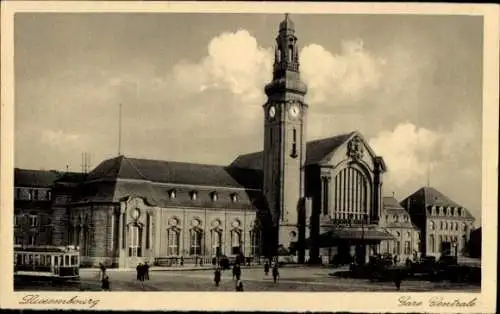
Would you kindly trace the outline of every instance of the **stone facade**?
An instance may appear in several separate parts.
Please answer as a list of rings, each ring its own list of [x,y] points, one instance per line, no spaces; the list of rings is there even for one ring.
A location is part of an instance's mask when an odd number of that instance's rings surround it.
[[[383,197],[383,208],[380,221],[380,225],[386,229],[394,238],[393,240],[385,240],[380,243],[380,253],[388,253],[394,256],[397,256],[400,262],[404,262],[407,258],[412,259],[419,256],[420,250],[420,234],[419,230],[412,222],[409,213],[392,197]]]
[[[461,256],[465,255],[465,251],[470,237],[470,233],[473,227],[474,218],[466,208],[454,202],[432,187],[425,187],[420,189],[402,201],[401,204],[410,214],[412,220],[421,231],[421,241],[420,250],[423,255],[439,257],[443,254],[449,254]]]

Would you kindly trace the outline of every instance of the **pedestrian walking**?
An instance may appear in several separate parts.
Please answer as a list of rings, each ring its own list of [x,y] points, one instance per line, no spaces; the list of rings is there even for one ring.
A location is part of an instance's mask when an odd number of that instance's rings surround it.
[[[101,274],[101,280],[105,278],[106,272],[106,267],[102,264],[104,263],[99,263],[99,267]]]
[[[403,275],[401,271],[397,270],[394,275],[394,282],[397,290],[399,291],[400,289],[401,284]]]
[[[144,265],[144,274],[145,280],[149,280],[150,279],[149,274],[149,269],[150,267],[148,263],[146,262]]]
[[[103,291],[110,291],[110,281],[108,276],[106,276],[102,278],[102,284],[101,286]]]
[[[266,261],[264,265],[264,271],[266,276],[268,276],[269,270],[270,270],[270,266],[267,260]]]
[[[220,268],[217,267],[214,273],[214,278],[215,286],[218,287],[221,280],[221,273]]]
[[[279,277],[279,273],[278,266],[276,263],[273,267],[272,271],[273,279],[274,283],[276,283]]]
[[[139,263],[136,268],[137,280],[141,281],[139,280],[141,280],[141,275],[142,265],[143,264]]]
[[[234,279],[239,280],[241,277],[241,268],[239,264],[235,264],[233,267],[233,272],[232,270],[233,277],[233,281]]]
[[[244,290],[242,281],[238,279],[236,283],[236,291],[239,292],[243,292]]]

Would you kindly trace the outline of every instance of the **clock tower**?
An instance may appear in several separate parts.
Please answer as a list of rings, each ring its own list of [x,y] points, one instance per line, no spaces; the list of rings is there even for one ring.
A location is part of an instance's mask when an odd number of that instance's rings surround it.
[[[284,20],[279,24],[279,33],[276,39],[275,55],[272,81],[264,87],[268,100],[263,106],[265,121],[263,166],[264,176],[263,189],[269,208],[273,240],[269,239],[272,244],[272,254],[276,254],[276,249],[281,245],[287,249],[297,244],[303,233],[300,229],[301,223],[304,199],[304,166],[306,154],[305,144],[306,146],[305,134],[307,111],[308,105],[303,101],[308,87],[300,80],[299,63],[299,54],[294,24],[287,13]]]

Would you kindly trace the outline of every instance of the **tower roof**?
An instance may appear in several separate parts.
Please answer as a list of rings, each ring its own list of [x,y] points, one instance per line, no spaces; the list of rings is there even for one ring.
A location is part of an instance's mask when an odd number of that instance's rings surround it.
[[[294,23],[291,19],[289,14],[287,12],[285,15],[285,19],[280,23],[279,28],[280,32],[283,31],[289,31],[293,32],[295,31],[295,27]]]

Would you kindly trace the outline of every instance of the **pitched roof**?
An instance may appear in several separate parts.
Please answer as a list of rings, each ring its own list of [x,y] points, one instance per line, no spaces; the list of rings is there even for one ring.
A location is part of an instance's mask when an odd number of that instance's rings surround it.
[[[210,186],[249,189],[261,189],[262,185],[262,175],[261,171],[236,167],[177,162],[132,158],[122,156],[102,161],[88,176],[87,180],[120,179],[131,179],[161,183],[182,184],[187,185]]]
[[[396,222],[390,221],[392,222],[385,222],[385,227],[398,227],[413,228],[417,228],[411,221],[411,217],[405,208],[401,206],[401,205],[394,197],[390,196],[385,196],[387,197],[383,197],[383,206],[381,216],[386,215],[396,215],[401,216],[401,219]],[[408,221],[405,221],[403,217],[405,214],[408,218]]]
[[[55,181],[62,177],[64,173],[59,171],[51,170],[35,170],[15,168],[14,171],[14,186],[35,187],[43,187],[47,188],[52,187]]]
[[[467,218],[473,218],[469,211],[459,204],[455,202],[436,189],[432,187],[422,187],[412,194],[403,200],[402,203],[407,203],[409,200],[412,204],[416,203],[419,204],[423,204],[426,209],[429,206],[438,206],[460,208],[464,208]]]
[[[307,142],[306,147],[306,165],[310,165],[320,163],[326,157],[334,152],[353,135],[358,132],[351,132],[327,138],[320,139]],[[255,169],[262,169],[263,165],[263,151],[251,153],[238,156],[231,164],[231,166]]]

